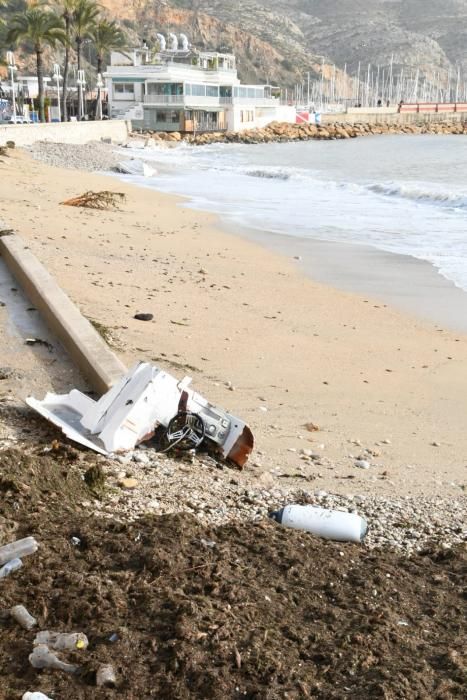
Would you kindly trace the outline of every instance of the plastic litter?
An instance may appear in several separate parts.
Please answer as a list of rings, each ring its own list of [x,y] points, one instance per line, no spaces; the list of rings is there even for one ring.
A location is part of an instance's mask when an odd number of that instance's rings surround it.
[[[29,537],[4,545],[0,547],[0,566],[7,562],[9,562],[14,559],[20,558],[35,553],[39,546],[36,540],[32,537]]]
[[[361,543],[366,535],[368,527],[366,520],[357,514],[320,508],[309,505],[288,505],[278,511],[270,513],[270,517],[279,523],[287,527],[304,530],[329,540],[354,542]]]
[[[3,565],[0,569],[0,579],[7,577],[11,573],[19,569],[23,566],[22,559],[16,558],[8,562]]]
[[[23,605],[18,605],[10,608],[10,614],[17,623],[26,630],[30,630],[37,625],[37,620],[33,617]]]
[[[39,691],[35,691],[31,692],[28,691],[23,694],[22,699],[23,700],[52,700],[50,697]]]
[[[29,656],[29,661],[34,668],[41,669],[46,668],[63,671],[67,673],[75,673],[78,671],[79,667],[75,665],[66,663],[62,661],[53,653],[49,649],[46,644],[38,644]]]
[[[99,666],[96,672],[96,686],[115,687],[117,682],[116,675],[115,671],[112,665],[108,664]]]
[[[47,645],[50,649],[57,650],[85,650],[88,646],[88,639],[85,634],[79,632],[65,633],[53,632],[45,630],[38,633],[33,641],[34,645]]]

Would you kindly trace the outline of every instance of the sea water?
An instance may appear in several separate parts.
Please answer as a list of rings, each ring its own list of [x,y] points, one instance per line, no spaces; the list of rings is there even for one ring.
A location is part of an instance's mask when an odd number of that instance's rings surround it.
[[[467,138],[463,136],[396,135],[360,138],[348,140],[258,144],[215,144],[199,147],[182,144],[174,148],[135,149],[130,155],[152,162],[159,171],[155,178],[124,177],[124,179],[165,191],[188,196],[192,206],[219,213],[225,220],[246,227],[287,236],[371,247],[428,261],[447,279],[463,290],[467,290]]]

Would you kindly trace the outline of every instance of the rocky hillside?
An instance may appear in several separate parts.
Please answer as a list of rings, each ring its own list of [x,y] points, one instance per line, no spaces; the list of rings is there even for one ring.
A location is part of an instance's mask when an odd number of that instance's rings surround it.
[[[346,65],[349,72],[356,72],[358,63],[387,66],[393,57],[394,66],[419,67],[427,77],[457,72],[457,64],[467,75],[467,0],[335,0],[189,0],[136,0],[130,5],[120,0],[105,0],[114,13],[125,19],[128,27],[141,33],[141,26],[150,39],[155,30],[185,29],[194,43],[202,47],[233,48],[238,55],[242,80],[265,80],[292,85],[309,70],[318,72],[322,57],[342,68]]]
[[[394,71],[417,69],[431,82],[445,80],[450,72],[452,81],[459,68],[467,79],[467,0],[130,0],[102,0],[110,15],[119,19],[127,31],[131,42],[154,39],[156,32],[183,31],[198,48],[232,50],[237,54],[240,76],[244,82],[270,82],[289,87],[304,80],[308,71],[312,79],[320,76],[322,60],[325,62],[325,78],[330,80],[332,63],[354,75],[360,62],[365,72],[368,63],[383,68],[393,61]],[[32,71],[34,63],[27,51],[18,58]],[[17,9],[24,4],[24,0],[10,0],[9,7]],[[8,9],[1,12],[8,22]]]

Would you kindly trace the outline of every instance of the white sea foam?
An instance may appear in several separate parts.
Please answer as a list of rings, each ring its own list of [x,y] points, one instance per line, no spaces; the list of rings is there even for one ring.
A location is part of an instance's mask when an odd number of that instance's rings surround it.
[[[467,141],[453,137],[396,136],[371,139],[357,139],[346,142],[244,145],[238,144],[215,144],[202,148],[183,145],[174,149],[152,149],[144,158],[158,163],[159,176],[143,185],[189,196],[192,206],[214,211],[239,224],[288,235],[372,246],[387,251],[408,255],[431,262],[445,277],[467,291]]]

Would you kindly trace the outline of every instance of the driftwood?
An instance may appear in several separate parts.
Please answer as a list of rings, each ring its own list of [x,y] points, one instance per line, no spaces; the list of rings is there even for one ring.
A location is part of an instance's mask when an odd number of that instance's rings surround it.
[[[124,193],[107,191],[94,192],[92,191],[88,191],[81,195],[61,202],[63,205],[79,207],[83,207],[102,210],[114,207],[118,208],[118,204],[124,202],[126,197]]]

